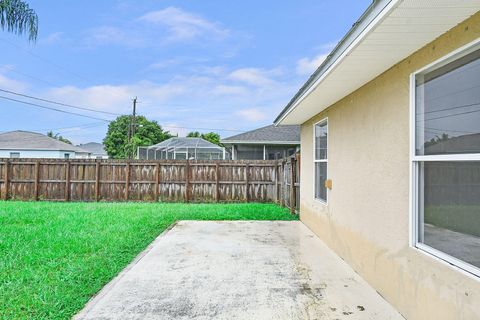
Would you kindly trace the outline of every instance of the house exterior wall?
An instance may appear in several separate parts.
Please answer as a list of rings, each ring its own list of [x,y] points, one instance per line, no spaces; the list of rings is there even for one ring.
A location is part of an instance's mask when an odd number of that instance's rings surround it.
[[[65,157],[64,155],[68,153],[70,158],[75,158],[75,152],[69,151],[60,151],[38,150],[15,150],[11,149],[13,150],[0,150],[0,158],[10,158],[10,153],[12,152],[16,152],[20,153],[20,158],[35,158],[64,159]]]
[[[410,74],[466,44],[480,38],[480,12],[473,16],[362,87],[303,124],[301,128],[301,192],[300,219],[360,274],[408,319],[478,319],[480,315],[480,279],[410,246],[409,241],[410,125],[409,120]],[[333,189],[328,191],[328,204],[324,205],[314,199],[313,125],[328,116],[328,177],[333,183]]]

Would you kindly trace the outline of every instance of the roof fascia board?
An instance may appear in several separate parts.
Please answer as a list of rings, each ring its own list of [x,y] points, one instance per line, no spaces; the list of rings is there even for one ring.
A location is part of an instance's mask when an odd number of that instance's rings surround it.
[[[246,140],[238,141],[233,140],[231,141],[223,141],[222,139],[221,143],[226,144],[252,144],[271,145],[299,145],[300,143],[300,141],[287,141],[289,142],[283,141],[244,141]]]
[[[380,22],[404,0],[375,0],[367,9],[353,26],[332,51],[327,58],[300,89],[287,105],[281,112],[274,121],[275,126],[280,125],[283,120],[287,116],[314,90],[318,87],[319,83],[332,72],[336,69],[336,68],[343,60],[371,31]]]
[[[0,148],[0,150],[16,150],[35,151],[55,151],[68,152],[85,153],[89,153],[89,151],[78,151],[70,149],[51,149],[33,148],[21,148],[13,147],[11,148]]]

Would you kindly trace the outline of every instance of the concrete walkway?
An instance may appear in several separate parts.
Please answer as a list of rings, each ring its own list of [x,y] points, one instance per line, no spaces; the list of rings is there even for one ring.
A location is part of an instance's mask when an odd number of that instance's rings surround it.
[[[77,315],[77,319],[299,319],[404,319],[397,312],[342,260],[331,251],[308,229],[300,222],[239,221],[235,222],[182,221],[158,238],[143,254],[87,304],[84,310]]]

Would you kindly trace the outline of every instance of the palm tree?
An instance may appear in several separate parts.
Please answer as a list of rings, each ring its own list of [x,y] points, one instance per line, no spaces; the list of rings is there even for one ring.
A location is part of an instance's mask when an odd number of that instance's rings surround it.
[[[26,2],[21,0],[0,0],[0,26],[2,30],[8,29],[6,30],[19,35],[28,34],[29,41],[35,41],[37,37],[38,27],[38,17],[34,10],[32,10]]]

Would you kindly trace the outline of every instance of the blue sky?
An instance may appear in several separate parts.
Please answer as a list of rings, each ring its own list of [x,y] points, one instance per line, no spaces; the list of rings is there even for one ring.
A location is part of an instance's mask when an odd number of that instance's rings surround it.
[[[305,1],[167,1],[159,0],[125,1],[105,0],[93,2],[28,0],[39,16],[39,37],[35,44],[28,43],[27,39],[0,31],[0,88],[78,106],[122,114],[130,112],[132,97],[138,96],[138,113],[159,122],[165,129],[183,136],[194,128],[212,128],[224,137],[272,123],[274,118],[313,71],[369,5],[369,0]],[[103,140],[108,124],[99,120],[64,114],[0,99],[0,132],[18,129],[45,132],[51,129],[78,143]],[[64,107],[40,103],[53,107],[109,120],[115,116],[75,110]],[[0,96],[24,100],[28,99],[1,92]]]

